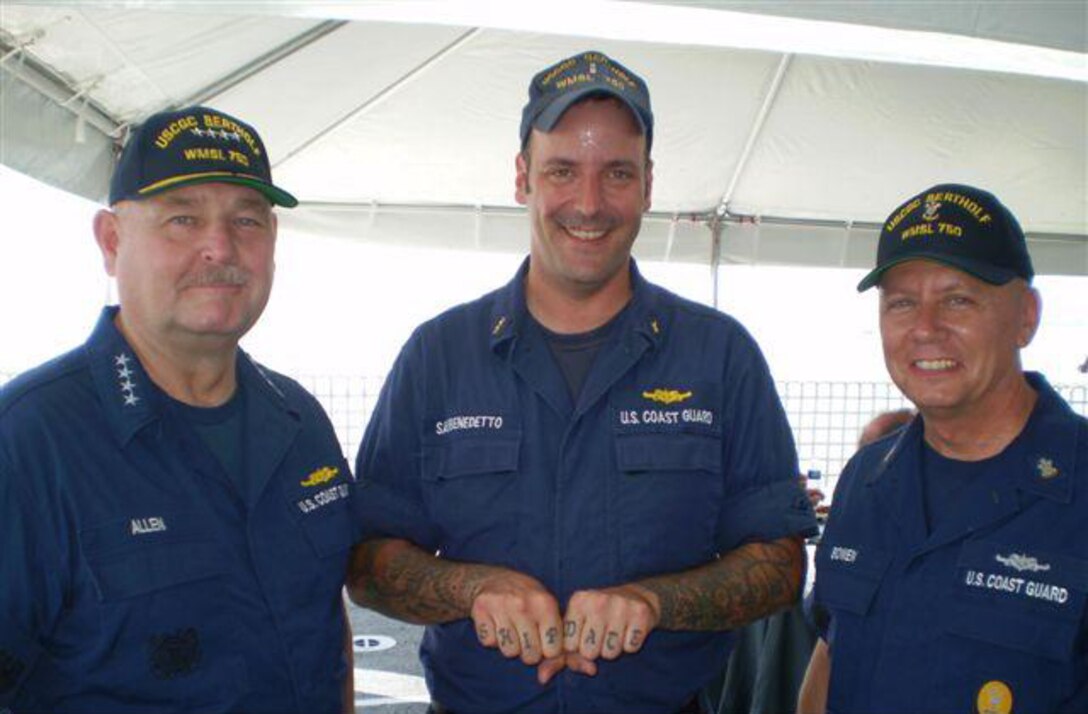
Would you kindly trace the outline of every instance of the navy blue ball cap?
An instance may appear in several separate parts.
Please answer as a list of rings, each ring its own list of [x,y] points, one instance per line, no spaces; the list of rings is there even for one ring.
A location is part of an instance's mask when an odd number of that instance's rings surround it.
[[[586,51],[563,60],[541,71],[534,76],[529,85],[529,99],[523,110],[520,131],[521,143],[524,147],[533,128],[546,132],[551,131],[568,108],[587,96],[596,95],[612,96],[623,102],[633,113],[646,139],[647,150],[651,148],[653,135],[653,117],[647,85],[641,77],[601,52]]]
[[[223,112],[203,106],[194,106],[177,110],[154,114],[133,132],[124,148],[111,180],[109,203],[113,205],[123,200],[139,200],[182,186],[210,182],[224,182],[248,186],[262,193],[273,204],[290,208],[299,204],[296,198],[273,184],[268,156],[261,138],[252,126]]]
[[[1023,231],[1015,216],[990,192],[963,184],[939,184],[920,193],[900,205],[885,221],[878,242],[876,266],[857,286],[859,292],[879,284],[885,272],[893,266],[910,260],[921,259],[936,261],[961,270],[990,284],[1002,285],[1018,277],[1030,282],[1034,274]]]

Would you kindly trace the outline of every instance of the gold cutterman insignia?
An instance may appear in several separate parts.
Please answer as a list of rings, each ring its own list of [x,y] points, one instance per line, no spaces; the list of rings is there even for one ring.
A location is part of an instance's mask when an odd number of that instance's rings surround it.
[[[311,487],[326,483],[334,479],[339,474],[339,469],[335,467],[329,467],[325,466],[313,471],[306,479],[300,482],[300,485],[304,487]]]
[[[1051,460],[1047,458],[1040,458],[1036,464],[1039,475],[1042,479],[1051,479],[1059,475],[1060,471],[1056,468]]]
[[[1008,685],[1001,681],[992,680],[985,683],[980,689],[977,696],[977,710],[979,714],[1011,714],[1013,702],[1013,695]]]
[[[677,390],[669,390],[660,388],[650,391],[645,391],[641,394],[646,399],[666,405],[682,402],[690,398],[693,394],[691,391],[681,392]]]

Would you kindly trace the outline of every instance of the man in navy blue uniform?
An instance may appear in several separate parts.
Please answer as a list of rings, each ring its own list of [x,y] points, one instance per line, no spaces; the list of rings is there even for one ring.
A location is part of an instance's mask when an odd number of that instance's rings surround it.
[[[237,344],[265,308],[272,283],[277,220],[272,205],[293,207],[298,201],[272,183],[266,148],[252,126],[211,108],[193,107],[152,116],[129,139],[112,178],[109,209],[95,215],[94,231],[108,274],[116,278],[120,306],[106,308],[85,345],[10,381],[0,392],[0,710],[19,712],[337,712],[353,710],[342,588],[350,544],[360,535],[349,504],[357,491],[330,424],[320,405],[295,382],[258,366]]]
[[[532,80],[521,126],[522,150],[516,158],[516,197],[529,211],[531,254],[510,284],[471,303],[453,309],[416,329],[392,370],[364,438],[357,465],[364,491],[375,490],[395,528],[355,550],[349,584],[355,601],[401,619],[429,625],[420,650],[435,712],[699,712],[699,690],[721,669],[730,652],[731,629],[789,605],[797,597],[803,570],[801,538],[815,522],[798,480],[794,442],[766,365],[752,338],[731,317],[679,298],[643,280],[629,254],[651,197],[653,118],[645,82],[600,52],[584,52],[542,71]]]
[[[1040,320],[1040,298],[1032,287],[1033,269],[1021,227],[1010,211],[990,193],[965,185],[943,184],[916,195],[895,210],[882,228],[875,269],[860,283],[859,290],[880,286],[880,326],[886,365],[893,380],[920,411],[908,428],[860,450],[843,471],[817,555],[816,600],[830,612],[830,626],[814,652],[805,688],[810,711],[849,712],[1086,712],[1088,701],[1088,420],[1076,415],[1040,374],[1023,372],[1019,352],[1032,341]]]

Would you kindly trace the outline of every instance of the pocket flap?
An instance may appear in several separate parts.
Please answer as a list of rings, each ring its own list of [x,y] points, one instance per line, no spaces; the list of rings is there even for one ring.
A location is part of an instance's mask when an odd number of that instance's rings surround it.
[[[213,532],[193,511],[171,511],[114,520],[80,530],[80,542],[101,600],[112,600],[141,595],[160,589],[221,574],[225,569]]]
[[[88,564],[101,601],[112,601],[144,595],[162,589],[217,576],[226,572],[226,566],[215,543],[211,541],[194,542],[150,543],[123,552],[119,552],[100,558],[88,556]]]
[[[346,551],[353,543],[352,514],[348,502],[351,497],[351,484],[339,484],[334,492],[341,502],[328,507],[302,514],[299,518],[299,522],[306,539],[319,557],[326,558]]]
[[[952,634],[1060,661],[1068,661],[1073,655],[1078,629],[1077,623],[1051,614],[1026,609],[1007,602],[981,605],[976,602],[962,600],[953,604],[947,630]]]
[[[616,439],[617,462],[620,470],[627,472],[656,471],[684,471],[699,470],[719,472],[722,466],[721,440],[712,436],[682,433],[645,433],[637,434],[618,435]]]
[[[865,615],[870,608],[890,559],[889,553],[869,547],[861,549],[830,542],[825,539],[818,546],[816,555],[818,600],[829,608],[841,610],[859,615]]]
[[[516,434],[499,438],[469,438],[451,439],[443,443],[424,446],[423,456],[423,479],[431,481],[436,481],[483,473],[508,472],[517,471],[520,441]]]

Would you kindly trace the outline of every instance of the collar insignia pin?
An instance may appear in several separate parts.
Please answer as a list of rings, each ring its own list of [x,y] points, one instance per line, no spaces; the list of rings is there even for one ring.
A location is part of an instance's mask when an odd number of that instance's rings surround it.
[[[1047,480],[1057,477],[1060,473],[1060,470],[1054,465],[1052,460],[1047,458],[1040,458],[1037,463],[1036,466],[1040,478]]]

